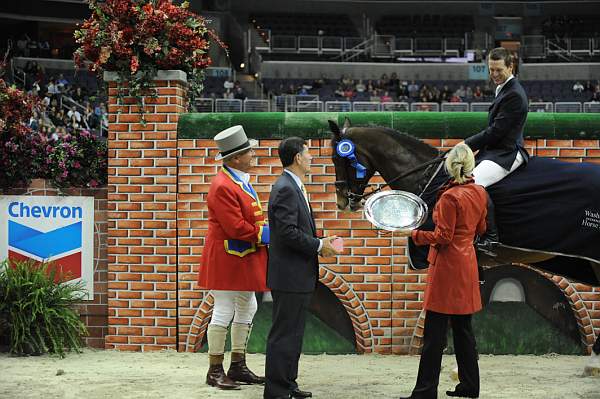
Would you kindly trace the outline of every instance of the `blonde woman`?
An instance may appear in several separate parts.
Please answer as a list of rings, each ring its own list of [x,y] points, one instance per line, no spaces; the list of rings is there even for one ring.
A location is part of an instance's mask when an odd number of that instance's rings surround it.
[[[407,399],[437,399],[437,390],[443,349],[449,320],[452,328],[460,382],[454,391],[446,391],[448,396],[476,398],[479,396],[479,373],[475,340],[471,324],[471,315],[482,308],[479,286],[477,263],[473,242],[476,234],[484,234],[486,227],[487,195],[483,186],[474,184],[472,174],[475,164],[473,153],[467,144],[459,144],[450,151],[445,161],[445,167],[452,179],[439,191],[437,203],[433,211],[433,219],[436,226],[434,231],[409,230],[401,231],[400,236],[411,236],[416,245],[430,245],[428,258],[429,268],[424,303],[426,313],[423,345],[416,385],[411,395]]]

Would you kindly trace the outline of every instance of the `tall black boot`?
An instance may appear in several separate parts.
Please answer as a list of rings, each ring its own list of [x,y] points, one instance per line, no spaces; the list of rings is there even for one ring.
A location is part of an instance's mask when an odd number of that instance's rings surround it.
[[[499,239],[497,227],[495,220],[495,207],[490,195],[487,192],[487,210],[486,221],[487,229],[483,236],[479,237],[476,244],[478,250],[479,250],[491,257],[497,257],[495,250],[499,242]]]

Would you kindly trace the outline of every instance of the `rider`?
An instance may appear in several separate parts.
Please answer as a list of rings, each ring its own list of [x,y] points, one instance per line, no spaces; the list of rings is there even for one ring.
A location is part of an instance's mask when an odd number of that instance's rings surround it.
[[[507,49],[500,47],[492,50],[488,57],[488,64],[490,77],[496,85],[496,96],[489,109],[488,118],[488,127],[463,141],[474,151],[478,151],[476,158],[478,164],[473,171],[475,183],[487,188],[506,177],[520,166],[527,163],[529,156],[524,146],[523,129],[527,118],[528,108],[528,98],[522,86],[514,76],[515,67],[515,61],[512,55]],[[477,246],[493,256],[493,249],[498,240],[494,217],[493,203],[488,197],[488,231]]]

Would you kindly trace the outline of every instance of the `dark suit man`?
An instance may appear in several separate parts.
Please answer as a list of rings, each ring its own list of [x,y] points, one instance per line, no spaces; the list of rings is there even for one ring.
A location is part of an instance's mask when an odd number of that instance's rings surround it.
[[[523,130],[527,118],[528,108],[528,99],[523,87],[513,75],[514,67],[514,59],[508,50],[501,47],[492,50],[488,57],[488,64],[490,76],[496,85],[496,97],[490,108],[488,116],[488,127],[480,132],[466,139],[465,143],[474,151],[478,151],[476,158],[478,164],[473,173],[475,183],[487,187],[501,180],[520,166],[528,161],[528,153],[524,147]]]
[[[304,185],[312,157],[303,139],[295,136],[283,140],[279,146],[279,155],[284,171],[273,186],[269,200],[270,245],[267,278],[267,286],[272,290],[273,304],[273,323],[268,337],[266,355],[266,380],[264,394],[264,398],[301,398],[313,396],[310,392],[300,390],[296,381],[298,374],[298,363],[301,352],[306,317],[311,298],[317,284],[318,272],[318,254],[329,256],[337,254],[331,243],[335,237],[318,238],[314,220]]]

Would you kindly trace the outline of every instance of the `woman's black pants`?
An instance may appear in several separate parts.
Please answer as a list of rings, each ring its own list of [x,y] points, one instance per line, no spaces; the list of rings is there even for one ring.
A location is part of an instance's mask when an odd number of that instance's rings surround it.
[[[459,385],[455,388],[461,392],[467,392],[479,395],[479,374],[476,344],[471,324],[472,315],[452,315],[439,313],[427,310],[425,321],[423,346],[420,359],[418,375],[416,384],[411,397],[422,399],[437,398],[437,391],[443,350],[446,343],[447,329],[449,320],[452,328],[455,354],[458,365]]]

